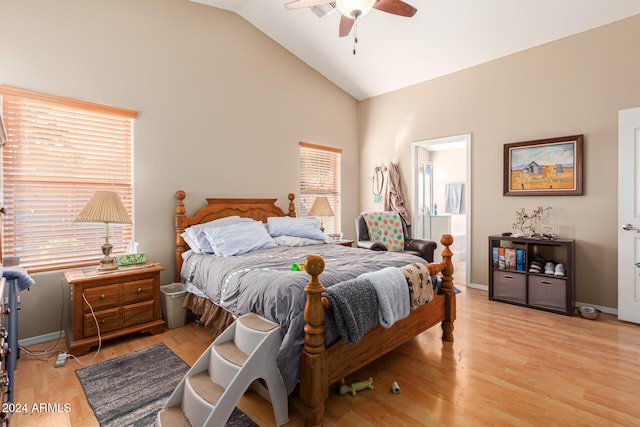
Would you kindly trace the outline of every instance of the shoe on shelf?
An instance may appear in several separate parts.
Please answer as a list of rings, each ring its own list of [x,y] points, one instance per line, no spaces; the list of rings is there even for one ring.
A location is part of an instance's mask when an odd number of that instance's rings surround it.
[[[564,267],[562,263],[558,263],[555,267],[555,270],[554,275],[564,277],[566,273]]]
[[[546,261],[545,260],[541,255],[537,254],[531,262],[534,263],[538,264],[542,266],[544,265]]]
[[[530,263],[529,268],[529,272],[536,273],[541,273],[545,265],[545,260],[539,255],[537,255]]]
[[[542,270],[540,266],[532,263],[528,271],[531,273],[541,273],[541,269]]]
[[[555,264],[552,262],[547,262],[545,266],[545,268],[544,273],[550,275],[554,275],[555,271]]]

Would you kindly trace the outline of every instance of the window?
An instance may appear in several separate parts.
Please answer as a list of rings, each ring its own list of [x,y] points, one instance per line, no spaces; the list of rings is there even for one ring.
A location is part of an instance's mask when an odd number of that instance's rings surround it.
[[[337,234],[341,232],[341,149],[312,144],[300,141],[300,213],[302,217],[307,215],[316,197],[324,196],[328,199],[334,213],[333,217],[322,218],[326,234]]]
[[[74,223],[75,218],[96,190],[109,190],[118,193],[132,219],[133,202],[132,181],[132,144],[133,122],[138,112],[18,89],[0,85],[0,118],[4,123],[6,141],[2,148],[2,180],[4,205],[2,256],[19,256],[22,266],[33,272],[96,264],[102,256],[101,247],[105,240],[105,226],[101,224]],[[114,254],[123,253],[133,234],[131,225],[110,225],[110,239]]]

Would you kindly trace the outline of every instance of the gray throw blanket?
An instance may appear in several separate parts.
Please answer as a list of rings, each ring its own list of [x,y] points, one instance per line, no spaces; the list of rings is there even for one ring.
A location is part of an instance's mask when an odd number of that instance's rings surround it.
[[[331,308],[326,312],[325,323],[325,342],[327,346],[340,337],[349,345],[354,345],[370,330],[378,324],[378,303],[375,288],[368,279],[356,278],[341,282],[327,288],[323,294],[328,297],[331,302]]]

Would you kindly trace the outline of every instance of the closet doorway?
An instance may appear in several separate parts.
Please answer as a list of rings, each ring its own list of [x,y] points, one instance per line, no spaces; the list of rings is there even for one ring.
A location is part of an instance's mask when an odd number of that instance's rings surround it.
[[[447,137],[417,141],[412,143],[412,180],[411,184],[412,228],[412,237],[430,239],[439,243],[434,260],[439,261],[442,247],[439,241],[443,233],[453,234],[454,242],[452,247],[454,267],[454,277],[455,283],[471,286],[470,277],[471,255],[468,250],[471,246],[471,195],[471,133]]]

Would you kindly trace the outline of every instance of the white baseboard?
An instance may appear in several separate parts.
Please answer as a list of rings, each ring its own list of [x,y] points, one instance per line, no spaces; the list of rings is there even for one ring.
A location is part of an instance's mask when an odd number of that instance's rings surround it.
[[[488,285],[478,284],[472,283],[470,283],[466,285],[467,287],[481,290],[486,291],[488,291]]]
[[[64,341],[66,335],[64,331],[60,331],[56,332],[52,332],[47,334],[23,339],[19,340],[18,345],[26,347],[32,345],[55,340],[59,338]]]
[[[575,305],[576,307],[585,306],[589,306],[597,309],[605,313],[614,315],[618,316],[618,310],[614,308],[601,306],[592,304],[584,303],[576,301]]]

